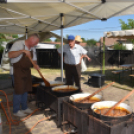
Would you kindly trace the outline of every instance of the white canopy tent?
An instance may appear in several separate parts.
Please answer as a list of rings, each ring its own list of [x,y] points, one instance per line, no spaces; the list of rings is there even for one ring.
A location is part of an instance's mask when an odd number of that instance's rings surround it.
[[[106,20],[112,17],[122,15],[133,14],[134,12],[134,0],[81,0],[0,0],[1,4],[0,5],[0,33],[25,34],[24,33],[28,32],[29,33],[40,32],[53,31],[51,30],[61,29],[61,36],[63,37],[63,28],[65,28],[81,24],[89,21],[96,20]],[[62,79],[63,81],[63,54],[62,52],[61,58],[62,66],[61,65],[62,74],[61,72]],[[63,38],[62,39],[62,50],[63,52]]]
[[[121,31],[115,31],[105,32],[104,35],[105,37],[110,38],[121,38],[134,39],[134,30],[123,30]]]

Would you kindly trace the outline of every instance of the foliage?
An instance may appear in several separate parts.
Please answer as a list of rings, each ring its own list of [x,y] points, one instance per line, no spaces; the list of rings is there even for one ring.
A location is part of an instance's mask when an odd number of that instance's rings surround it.
[[[14,38],[18,38],[18,35],[14,34],[16,35],[6,34],[4,34],[0,33],[0,53],[2,53],[4,49],[4,47],[2,45],[3,42],[7,42],[13,39]]]
[[[85,38],[81,38],[83,43],[86,43],[86,39]]]
[[[126,47],[127,46],[124,46],[120,43],[116,43],[114,46],[114,50],[127,50]]]
[[[53,41],[49,38],[45,40],[43,41],[45,42],[49,42]]]
[[[58,44],[54,45],[56,46],[56,49],[60,48],[62,46]]]
[[[134,20],[132,19],[128,19],[128,23],[124,23],[126,22],[120,19],[119,20],[121,25],[121,29],[124,30],[129,30],[134,29]],[[129,41],[131,41],[134,46],[134,39],[129,39]]]
[[[68,33],[65,38],[68,39],[68,35],[69,37]]]
[[[0,53],[2,53],[4,49],[3,45],[2,47],[0,43]]]
[[[128,19],[128,23],[125,23],[123,20],[119,19],[121,26],[122,31],[123,30],[127,30],[134,29],[134,20],[132,19]]]
[[[4,47],[2,45],[3,41],[6,41],[6,39],[3,33],[2,35],[0,32],[0,53],[2,53],[4,49]]]
[[[17,34],[11,36],[14,38],[19,38]]]
[[[90,39],[86,41],[87,45],[90,46],[95,46],[97,42],[95,39]]]
[[[56,38],[55,41],[56,42],[60,42],[61,40]]]

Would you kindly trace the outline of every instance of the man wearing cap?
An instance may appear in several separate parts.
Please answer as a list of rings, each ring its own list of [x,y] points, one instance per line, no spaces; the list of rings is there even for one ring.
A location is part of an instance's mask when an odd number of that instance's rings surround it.
[[[69,35],[68,38],[68,44],[64,45],[63,48],[64,60],[65,66],[65,70],[66,84],[69,85],[73,85],[73,79],[75,83],[75,84],[79,89],[80,91],[81,89],[80,79],[81,75],[81,58],[82,56],[87,56],[86,53],[87,55],[87,52],[82,46],[75,44],[75,37],[73,35]],[[61,48],[59,48],[58,51],[59,54],[61,54]],[[91,59],[88,57],[89,62]]]

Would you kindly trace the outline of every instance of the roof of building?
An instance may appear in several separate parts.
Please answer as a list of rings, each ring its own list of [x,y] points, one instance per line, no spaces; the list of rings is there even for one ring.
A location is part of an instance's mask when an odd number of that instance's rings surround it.
[[[120,41],[126,41],[126,39],[112,38],[105,38],[105,45],[108,46],[114,45],[114,44],[119,42]],[[103,43],[103,37],[100,38],[101,44],[102,46]],[[99,46],[100,46],[100,42],[97,42],[96,45]]]

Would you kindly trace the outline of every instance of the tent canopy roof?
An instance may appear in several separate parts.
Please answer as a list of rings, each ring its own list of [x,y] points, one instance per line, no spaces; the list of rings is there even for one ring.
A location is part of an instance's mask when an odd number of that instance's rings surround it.
[[[26,32],[26,27],[28,28],[28,32],[30,33],[39,32],[43,32],[56,30],[61,28],[61,25],[64,25],[64,29],[65,28],[77,25],[88,22],[94,20],[102,20],[109,19],[110,17],[122,15],[133,14],[134,12],[134,0],[81,0],[7,0],[7,3],[0,3],[0,32],[2,33],[23,34]],[[61,13],[63,13],[63,24],[61,24]]]
[[[106,32],[104,33],[105,37],[112,38],[123,38],[130,39],[134,39],[134,30],[124,30],[120,31],[116,31]]]

